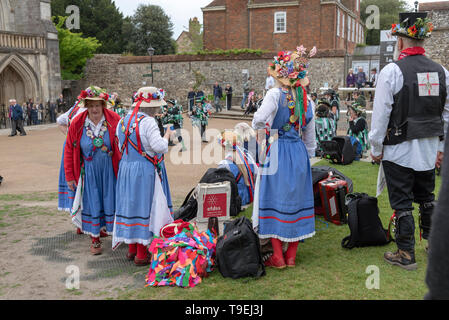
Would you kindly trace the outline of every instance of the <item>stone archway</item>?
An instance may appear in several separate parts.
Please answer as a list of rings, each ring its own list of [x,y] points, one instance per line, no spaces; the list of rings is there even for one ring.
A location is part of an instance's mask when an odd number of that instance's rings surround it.
[[[8,105],[9,99],[14,98],[21,104],[30,98],[34,100],[38,97],[40,97],[39,84],[37,76],[32,68],[24,59],[16,55],[12,54],[0,61],[0,104]]]

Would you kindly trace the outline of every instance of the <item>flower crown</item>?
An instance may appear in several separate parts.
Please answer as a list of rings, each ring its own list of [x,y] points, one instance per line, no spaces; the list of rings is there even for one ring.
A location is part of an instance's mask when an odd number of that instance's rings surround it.
[[[98,98],[96,97],[103,99],[104,101],[108,101],[109,99],[109,95],[105,90],[97,87],[91,86],[85,90],[82,90],[79,96],[78,95],[78,100],[84,100],[88,98]]]
[[[298,80],[303,79],[308,75],[306,70],[309,66],[309,59],[315,55],[316,55],[317,51],[316,47],[313,47],[308,54],[307,49],[302,45],[299,47],[297,47],[297,51],[293,52],[289,51],[280,51],[276,57],[274,57],[274,61],[269,65],[272,70],[277,74],[279,78],[284,78],[289,79],[290,83],[293,85],[297,84]]]
[[[139,94],[139,92],[134,95],[134,99],[142,98],[148,100],[163,100],[165,96],[165,92],[163,89],[159,89],[154,93],[146,92],[148,93],[140,92]]]
[[[392,24],[392,35],[403,34],[416,39],[422,39],[429,38],[434,28],[433,24],[431,22],[428,18],[423,19],[421,18],[417,18],[415,24],[407,28],[407,20],[406,20],[399,24]]]

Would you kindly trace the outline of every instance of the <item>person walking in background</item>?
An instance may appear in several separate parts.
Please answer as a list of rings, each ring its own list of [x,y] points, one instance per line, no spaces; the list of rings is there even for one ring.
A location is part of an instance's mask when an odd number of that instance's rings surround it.
[[[27,104],[25,101],[22,105],[23,117],[23,125],[26,126],[28,125],[28,117],[27,108]]]
[[[251,83],[252,77],[248,77],[248,79],[244,82],[243,89],[243,98],[241,104],[241,109],[245,109],[246,103],[249,93],[251,90]]]
[[[32,99],[29,99],[29,100],[27,104],[27,116],[28,126],[31,126],[32,122],[32,118],[31,116],[33,105]]]
[[[21,106],[13,99],[10,100],[11,120],[11,133],[9,137],[15,136],[17,135],[17,131],[19,131],[21,136],[25,136],[26,135],[25,131],[23,127],[23,111]]]
[[[222,111],[222,107],[220,101],[223,96],[222,89],[218,82],[215,82],[215,85],[213,86],[214,104],[215,108],[217,113]]]
[[[193,87],[191,87],[189,92],[188,93],[187,97],[188,101],[189,110],[191,113],[195,102],[195,98],[196,94]]]
[[[433,223],[432,219],[435,197],[435,168],[444,151],[444,143],[440,137],[444,137],[449,123],[449,70],[425,56],[424,40],[431,36],[433,26],[425,12],[411,12],[399,14],[401,24],[392,24],[392,35],[397,37],[395,56],[396,61],[385,66],[380,73],[376,88],[371,126],[369,137],[372,148],[371,155],[374,162],[382,163],[391,207],[394,211],[395,236],[397,252],[386,252],[383,259],[388,263],[409,270],[414,270],[418,267],[415,258],[415,222],[413,214],[413,203],[419,204],[419,227],[423,238],[427,240]]]
[[[356,84],[356,77],[353,72],[353,68],[349,69],[349,72],[346,78],[346,86],[349,88],[354,88]],[[347,99],[345,100],[350,101],[352,100],[352,93],[350,92],[348,92]]]
[[[56,104],[51,102],[50,100],[49,103],[49,109],[50,121],[51,123],[55,123],[56,121]]]
[[[31,104],[31,119],[32,125],[37,125],[38,123],[38,108],[36,104]]]
[[[225,88],[226,98],[226,102],[227,110],[231,110],[232,106],[232,100],[233,90],[230,84],[227,84]]]
[[[374,67],[371,71],[370,79],[369,79],[370,81],[366,83],[370,88],[375,88],[377,84],[377,69],[375,68]],[[374,93],[370,92],[370,100],[372,103],[373,99],[373,94]]]

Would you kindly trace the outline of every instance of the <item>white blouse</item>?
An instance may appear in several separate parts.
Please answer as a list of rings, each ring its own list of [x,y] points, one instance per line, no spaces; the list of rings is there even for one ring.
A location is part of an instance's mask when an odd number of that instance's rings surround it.
[[[65,113],[59,116],[56,121],[58,125],[67,126],[69,121],[69,115],[72,109],[72,108]],[[76,112],[77,113],[73,116],[72,120],[81,113],[87,110],[86,108],[82,107]]]
[[[267,93],[263,101],[261,106],[254,115],[252,123],[253,128],[257,130],[269,127],[270,129],[272,125],[278,111],[280,95],[281,93],[279,88],[271,88]],[[302,139],[305,145],[308,152],[309,158],[315,157],[316,144],[315,131],[315,123],[312,119],[302,132]],[[307,100],[311,103],[312,109],[312,113],[315,114],[315,105],[313,101],[309,99]]]
[[[161,137],[159,128],[156,121],[153,117],[147,116],[139,122],[139,132],[142,144],[147,154],[153,157],[156,153],[163,154],[168,152],[168,140]],[[117,128],[116,132],[117,138],[119,135],[119,130],[121,130],[120,122]],[[119,148],[121,148],[121,144],[119,140]],[[132,114],[131,110],[128,114]]]

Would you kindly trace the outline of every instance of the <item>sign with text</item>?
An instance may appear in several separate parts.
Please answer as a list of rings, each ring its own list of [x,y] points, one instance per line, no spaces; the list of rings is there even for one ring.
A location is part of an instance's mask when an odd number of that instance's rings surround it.
[[[394,62],[393,58],[394,56],[394,51],[396,44],[397,40],[395,36],[392,35],[391,30],[381,30],[380,45],[380,70],[389,63]]]

